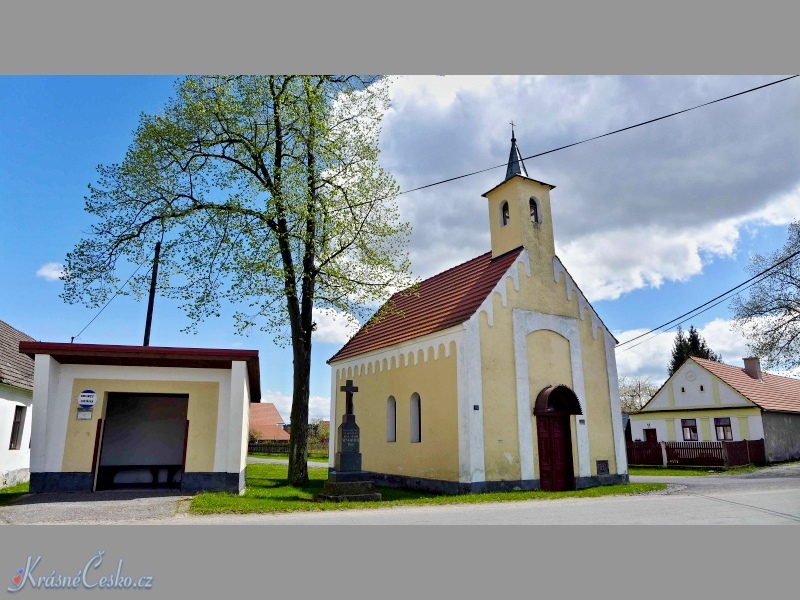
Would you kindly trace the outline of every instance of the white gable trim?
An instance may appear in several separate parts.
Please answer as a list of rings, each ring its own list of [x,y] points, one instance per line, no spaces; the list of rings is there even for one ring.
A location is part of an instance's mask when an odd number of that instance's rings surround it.
[[[541,313],[518,309],[512,309],[513,319],[514,355],[517,385],[518,430],[521,474],[523,480],[534,479],[534,458],[531,394],[528,375],[527,335],[537,330],[548,330],[560,334],[569,341],[571,366],[573,381],[573,389],[580,403],[583,418],[576,419],[576,429],[579,477],[590,477],[589,445],[587,424],[590,417],[586,414],[585,387],[578,320],[574,318]]]

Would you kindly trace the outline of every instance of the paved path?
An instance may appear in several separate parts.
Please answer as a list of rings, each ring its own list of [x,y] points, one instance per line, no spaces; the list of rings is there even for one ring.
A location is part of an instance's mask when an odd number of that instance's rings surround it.
[[[135,491],[115,491],[88,493],[28,495],[8,507],[0,507],[0,523],[19,524],[85,524],[92,523],[198,525],[205,524],[279,525],[288,524],[347,525],[370,524],[502,524],[506,525],[569,524],[760,524],[800,525],[800,463],[790,463],[739,475],[712,475],[704,477],[632,477],[632,482],[666,482],[670,485],[666,491],[642,495],[462,505],[399,507],[274,515],[193,515],[186,512],[192,497],[177,492]],[[281,461],[279,459],[248,459],[253,462]]]

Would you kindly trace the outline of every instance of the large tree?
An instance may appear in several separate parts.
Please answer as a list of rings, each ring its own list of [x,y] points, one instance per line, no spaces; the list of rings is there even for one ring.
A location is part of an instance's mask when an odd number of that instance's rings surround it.
[[[309,386],[315,311],[332,310],[350,320],[363,317],[391,291],[409,283],[409,260],[405,249],[411,228],[400,220],[395,201],[398,189],[394,179],[377,164],[380,119],[388,106],[388,81],[377,77],[335,76],[197,76],[177,81],[175,95],[159,114],[143,115],[122,163],[98,167],[99,178],[86,199],[86,210],[98,218],[88,234],[66,257],[64,300],[97,306],[118,290],[131,264],[148,264],[155,242],[162,241],[158,288],[161,294],[181,300],[189,320],[188,331],[195,331],[200,320],[219,316],[222,303],[234,305],[236,330],[240,332],[255,326],[272,333],[277,344],[291,343],[294,370],[289,467],[289,481],[294,485],[308,484],[307,454]],[[130,292],[141,298],[150,281],[146,268],[130,281]]]
[[[655,394],[658,390],[659,386],[653,383],[649,376],[628,376],[624,375],[619,377],[618,381],[621,406],[621,412],[625,414],[633,414],[638,412]]]
[[[711,350],[708,346],[704,339],[699,333],[694,326],[690,326],[688,332],[684,333],[681,327],[678,326],[668,367],[668,375],[672,376],[685,361],[688,357],[697,357],[711,360],[721,362],[722,357]]]
[[[735,325],[749,340],[749,351],[760,358],[765,365],[776,369],[800,367],[800,257],[796,256],[800,251],[800,220],[789,225],[787,241],[782,249],[767,256],[757,255],[751,258],[748,268],[753,275],[759,274],[780,262],[752,286],[746,300],[737,294],[732,303]]]

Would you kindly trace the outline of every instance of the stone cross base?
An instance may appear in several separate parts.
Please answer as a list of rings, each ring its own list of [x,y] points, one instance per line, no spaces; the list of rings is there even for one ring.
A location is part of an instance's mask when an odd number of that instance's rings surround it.
[[[317,496],[318,499],[326,501],[378,501],[382,499],[382,495],[374,491],[374,483],[370,481],[334,481],[329,480],[324,483],[324,493]]]

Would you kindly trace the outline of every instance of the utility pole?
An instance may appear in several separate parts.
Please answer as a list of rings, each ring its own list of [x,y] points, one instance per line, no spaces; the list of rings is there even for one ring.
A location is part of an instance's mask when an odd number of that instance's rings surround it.
[[[149,346],[152,317],[154,302],[156,287],[158,266],[161,243],[159,240],[156,244],[153,264],[149,297],[143,346]]]

